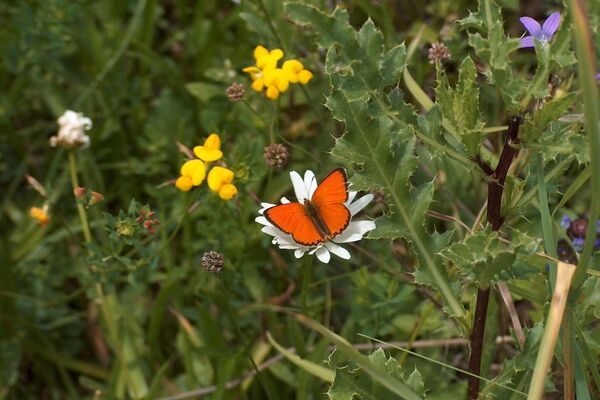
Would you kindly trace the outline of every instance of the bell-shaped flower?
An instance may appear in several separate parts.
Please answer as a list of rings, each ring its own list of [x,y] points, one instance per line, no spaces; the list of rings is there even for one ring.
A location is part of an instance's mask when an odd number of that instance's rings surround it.
[[[520,21],[531,35],[521,38],[520,48],[528,48],[535,47],[535,40],[539,41],[542,45],[546,46],[550,40],[551,40],[558,28],[560,23],[560,12],[554,12],[548,17],[542,25],[541,25],[535,20],[529,17],[521,17]]]

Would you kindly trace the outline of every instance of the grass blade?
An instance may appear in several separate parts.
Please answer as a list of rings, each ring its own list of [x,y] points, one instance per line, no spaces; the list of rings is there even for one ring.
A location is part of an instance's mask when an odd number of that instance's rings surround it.
[[[578,72],[579,82],[583,92],[586,130],[589,138],[591,166],[593,171],[600,171],[600,95],[596,78],[595,52],[584,1],[580,0],[569,0],[569,7],[573,20],[573,25],[578,63]],[[590,257],[594,246],[596,221],[600,215],[600,174],[591,174],[591,198],[589,220],[590,222],[586,234],[586,240],[583,251],[580,256],[577,270],[573,282],[573,289],[578,291],[585,279]]]
[[[542,399],[544,392],[544,385],[554,353],[554,349],[557,341],[562,322],[571,282],[575,271],[575,265],[559,262],[557,270],[557,283],[553,293],[553,297],[551,302],[548,316],[536,361],[528,394],[528,399],[535,400]]]
[[[303,359],[296,354],[286,349],[274,340],[270,333],[268,331],[266,335],[269,342],[274,348],[286,358],[295,365],[314,376],[327,382],[333,383],[335,376],[335,372],[329,369],[307,360]]]

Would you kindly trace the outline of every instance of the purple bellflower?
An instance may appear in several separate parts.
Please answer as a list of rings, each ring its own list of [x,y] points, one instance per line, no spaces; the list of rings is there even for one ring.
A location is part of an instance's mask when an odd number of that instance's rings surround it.
[[[528,48],[535,47],[535,40],[538,40],[542,45],[546,45],[550,41],[557,30],[560,23],[560,12],[554,12],[545,20],[542,26],[535,20],[529,17],[521,17],[520,21],[526,28],[530,35],[521,38],[520,48]]]

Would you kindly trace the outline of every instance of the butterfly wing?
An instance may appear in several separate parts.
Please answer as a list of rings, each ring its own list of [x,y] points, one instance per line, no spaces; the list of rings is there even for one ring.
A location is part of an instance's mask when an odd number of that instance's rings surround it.
[[[310,246],[316,245],[325,239],[317,229],[314,223],[306,213],[304,205],[294,202],[295,203],[280,204],[265,210],[264,215],[266,219],[279,229],[286,233],[291,234],[294,240],[301,245]]]
[[[346,171],[342,168],[338,168],[331,172],[316,189],[312,197],[311,201],[318,210],[320,218],[330,232],[332,237],[337,235],[343,231],[349,224],[351,217],[350,212],[344,203],[348,200],[348,185]]]

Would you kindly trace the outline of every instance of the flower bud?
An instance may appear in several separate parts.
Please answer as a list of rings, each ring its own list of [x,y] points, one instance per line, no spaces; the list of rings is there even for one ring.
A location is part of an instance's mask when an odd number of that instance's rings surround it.
[[[430,64],[435,64],[440,63],[445,60],[450,59],[451,55],[448,48],[442,43],[437,42],[432,44],[432,45],[428,52],[428,56]]]

